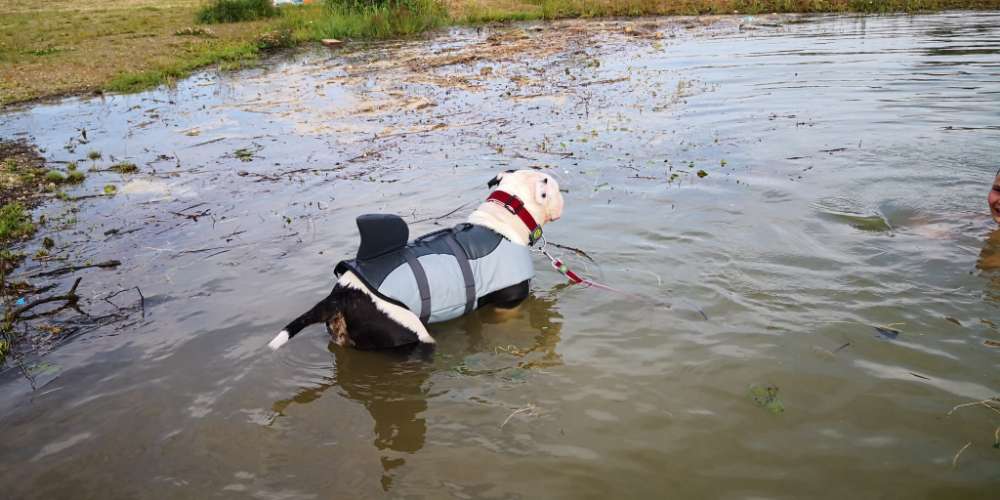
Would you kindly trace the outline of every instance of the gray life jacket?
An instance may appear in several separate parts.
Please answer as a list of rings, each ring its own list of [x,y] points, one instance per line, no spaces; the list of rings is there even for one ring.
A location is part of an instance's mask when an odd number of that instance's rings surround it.
[[[489,228],[466,223],[424,235],[408,243],[408,226],[399,216],[371,214],[358,217],[357,222],[362,239],[356,259],[339,262],[334,270],[338,277],[349,270],[359,277],[374,294],[388,301],[405,307],[419,316],[423,323],[434,323],[456,318],[475,309],[479,298],[493,292],[533,278],[534,272],[530,251],[526,246],[515,244]]]

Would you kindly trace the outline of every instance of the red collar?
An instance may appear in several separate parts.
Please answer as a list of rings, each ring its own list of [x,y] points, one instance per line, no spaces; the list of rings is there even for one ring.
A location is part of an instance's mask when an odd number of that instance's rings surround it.
[[[529,230],[529,245],[533,245],[542,235],[541,226],[537,223],[529,212],[525,207],[523,201],[516,196],[499,190],[492,192],[486,201],[496,203],[501,205],[511,213],[519,218]]]

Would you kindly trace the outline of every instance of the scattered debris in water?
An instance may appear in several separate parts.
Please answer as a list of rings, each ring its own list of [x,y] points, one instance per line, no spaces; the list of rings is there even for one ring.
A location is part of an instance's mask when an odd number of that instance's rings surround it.
[[[971,441],[967,443],[954,455],[952,462],[952,468],[956,468],[958,460],[960,456],[967,448],[971,446],[972,442]]]
[[[784,412],[784,405],[778,397],[779,387],[771,385],[765,386],[754,384],[749,387],[750,396],[753,402],[758,406],[766,409],[773,414],[779,414]]]
[[[530,416],[535,416],[538,414],[536,412],[537,408],[533,404],[529,404],[529,405],[523,408],[517,409],[512,412],[504,421],[499,427],[501,429],[516,415],[524,413]]]
[[[873,326],[877,334],[876,338],[886,339],[889,340],[893,340],[897,338],[901,332],[897,330],[890,328],[877,326]]]

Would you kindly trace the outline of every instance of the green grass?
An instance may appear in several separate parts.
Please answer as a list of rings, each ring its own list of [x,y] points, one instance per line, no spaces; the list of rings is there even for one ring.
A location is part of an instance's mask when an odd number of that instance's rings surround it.
[[[65,182],[71,184],[78,184],[83,182],[86,178],[85,174],[79,171],[75,170],[71,170],[67,175]]]
[[[65,174],[56,170],[51,170],[47,172],[45,177],[46,181],[58,184],[64,182],[66,178]]]
[[[582,17],[797,12],[913,12],[952,9],[1000,9],[1000,0],[336,0],[308,5],[273,7],[269,0],[115,0],[113,7],[104,0],[81,0],[50,3],[27,0],[0,0],[10,4],[0,19],[0,106],[44,97],[88,91],[135,92],[175,81],[201,68],[217,65],[222,69],[236,69],[256,62],[265,51],[331,38],[348,39],[380,39],[409,36],[447,25]],[[191,26],[198,21],[215,23],[210,30]]]
[[[461,3],[452,11],[452,19],[457,22],[470,24],[539,19],[581,18],[656,15],[682,15],[788,13],[851,12],[876,13],[937,11],[952,9],[1000,9],[1000,1],[994,0],[672,0],[481,0]]]
[[[127,72],[119,74],[104,86],[105,91],[128,93],[152,88],[165,83],[170,83],[189,74],[197,69],[219,63],[222,69],[236,69],[257,60],[260,50],[256,42],[220,42],[197,52],[187,59],[182,59],[171,64],[154,69],[136,72]]]
[[[405,2],[384,2],[377,4],[368,4],[356,3],[352,6],[333,2],[321,7],[295,8],[284,10],[280,26],[291,31],[294,40],[298,42],[317,41],[328,38],[379,39],[410,36],[443,26],[449,22],[448,12],[441,3],[435,0],[410,0]]]
[[[31,216],[20,203],[11,203],[0,207],[0,242],[6,244],[11,241],[21,239],[30,236],[34,233],[36,228],[32,221]]]
[[[139,171],[137,165],[131,162],[120,162],[108,168],[110,170],[116,172],[120,174],[130,174],[135,173]]]
[[[249,21],[277,16],[279,11],[270,0],[214,0],[213,2],[205,6],[198,11],[197,18],[198,22],[207,24],[214,23],[227,23]]]

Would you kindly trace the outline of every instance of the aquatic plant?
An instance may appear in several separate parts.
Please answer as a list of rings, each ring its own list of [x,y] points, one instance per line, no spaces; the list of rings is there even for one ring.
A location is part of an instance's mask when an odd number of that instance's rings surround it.
[[[234,151],[233,156],[244,162],[248,162],[252,161],[254,157],[253,155],[253,151],[247,148],[241,148]]]
[[[138,168],[137,165],[131,162],[127,162],[123,161],[115,164],[110,167],[109,166],[109,170],[122,174],[129,174],[138,172]]]
[[[45,176],[45,180],[49,182],[58,184],[64,182],[66,179],[66,175],[59,171],[55,170],[49,170]]]
[[[65,182],[68,183],[75,184],[82,183],[85,179],[85,173],[75,170],[71,170],[66,177]]]

